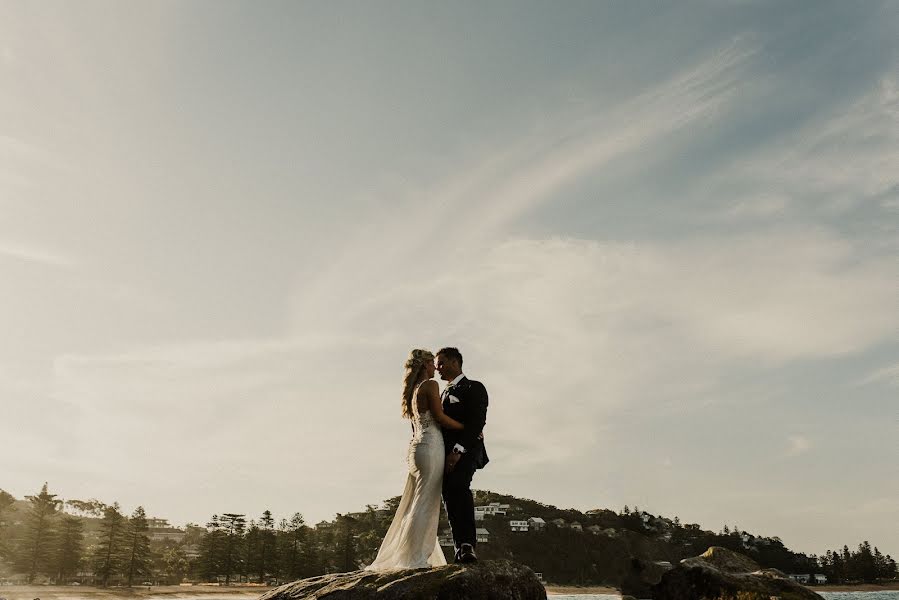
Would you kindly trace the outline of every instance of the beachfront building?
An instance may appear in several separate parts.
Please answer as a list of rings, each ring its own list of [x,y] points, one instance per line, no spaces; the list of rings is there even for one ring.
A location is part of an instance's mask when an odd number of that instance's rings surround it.
[[[516,532],[525,532],[529,531],[529,525],[528,521],[518,520],[510,520],[509,523],[511,531]]]
[[[578,531],[583,531],[582,525],[579,522],[575,521],[570,524],[570,528],[573,530]]]
[[[789,574],[788,577],[793,580],[799,583],[808,584],[811,579],[811,574]]]
[[[539,531],[545,528],[546,524],[545,520],[540,517],[530,517],[527,521],[531,530],[535,531]]]
[[[826,575],[822,574],[815,574],[814,577],[814,582],[819,585],[827,583],[827,579]]]
[[[489,543],[489,531],[484,528],[476,528],[476,539],[477,543]]]

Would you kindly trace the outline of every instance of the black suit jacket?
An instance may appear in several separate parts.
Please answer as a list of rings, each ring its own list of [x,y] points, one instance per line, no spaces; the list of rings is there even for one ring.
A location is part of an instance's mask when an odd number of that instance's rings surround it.
[[[489,460],[481,434],[485,425],[488,403],[488,396],[485,386],[479,382],[463,377],[456,385],[449,388],[449,392],[444,394],[443,407],[444,413],[465,425],[463,430],[443,429],[446,453],[450,453],[457,442],[465,449],[466,453],[473,461],[475,469],[483,468]],[[450,395],[456,397],[460,402],[451,402]]]

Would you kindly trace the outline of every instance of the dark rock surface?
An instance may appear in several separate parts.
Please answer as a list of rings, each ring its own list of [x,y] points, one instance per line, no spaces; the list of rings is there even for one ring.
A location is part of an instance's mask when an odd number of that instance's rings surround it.
[[[618,586],[623,596],[631,596],[637,598],[652,598],[652,587],[660,582],[664,573],[670,570],[671,566],[665,567],[658,563],[632,557],[625,561],[624,566],[621,570],[622,574]]]
[[[358,571],[325,575],[297,581],[274,589],[262,595],[258,600],[546,600],[546,591],[532,570],[522,565],[507,560],[497,560],[465,565],[450,565],[435,568],[381,572]]]
[[[821,596],[788,578],[775,569],[760,570],[757,564],[746,556],[720,547],[712,547],[701,556],[685,559],[673,569],[663,574],[658,584],[652,586],[650,597],[656,600],[768,600],[774,598],[782,600],[822,600]]]

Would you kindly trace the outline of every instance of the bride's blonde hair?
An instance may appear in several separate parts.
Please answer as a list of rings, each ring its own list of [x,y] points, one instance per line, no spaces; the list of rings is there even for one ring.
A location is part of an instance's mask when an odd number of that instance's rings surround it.
[[[411,418],[413,413],[412,408],[412,400],[415,387],[424,377],[426,363],[433,362],[434,358],[433,353],[425,349],[412,349],[405,364],[405,372],[403,382],[402,405],[402,414],[403,418]]]

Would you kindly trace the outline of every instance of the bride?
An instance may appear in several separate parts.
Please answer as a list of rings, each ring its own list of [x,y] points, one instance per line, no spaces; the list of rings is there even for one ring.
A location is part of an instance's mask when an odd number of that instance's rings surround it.
[[[407,459],[409,470],[404,491],[395,516],[387,532],[374,562],[365,570],[382,571],[396,569],[422,568],[447,564],[442,550],[437,540],[437,534],[441,503],[441,492],[445,458],[445,449],[441,426],[450,429],[464,429],[463,424],[445,415],[443,411],[437,382],[432,379],[435,371],[434,356],[429,350],[413,349],[406,362],[402,401],[402,416],[411,420],[413,432],[409,445]]]

